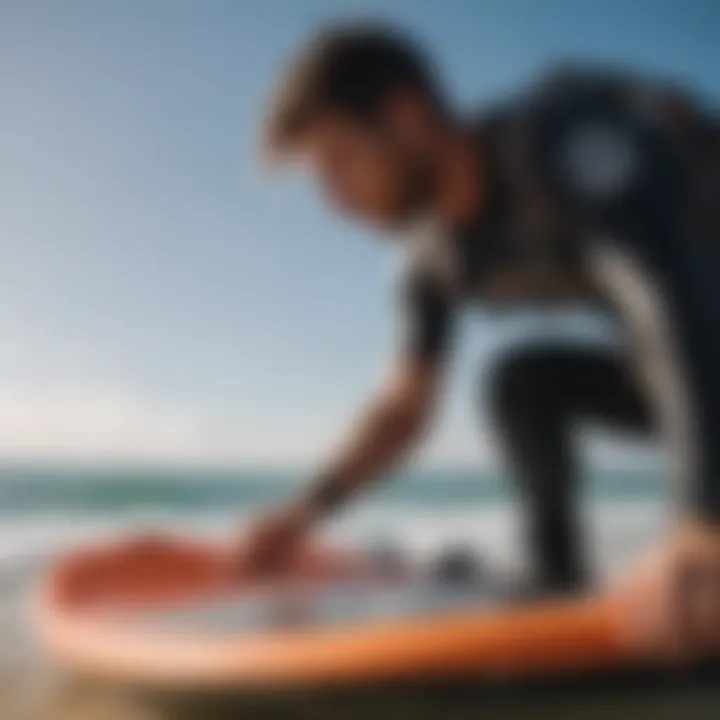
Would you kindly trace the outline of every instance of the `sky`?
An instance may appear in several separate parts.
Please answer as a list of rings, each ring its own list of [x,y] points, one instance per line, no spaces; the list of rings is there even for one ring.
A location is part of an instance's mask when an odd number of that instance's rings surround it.
[[[459,107],[471,108],[501,96],[558,56],[610,60],[691,83],[713,101],[720,99],[720,3],[715,1],[629,0],[423,0],[100,0],[1,0],[0,9],[0,446],[4,455],[52,460],[301,465],[318,461],[380,380],[393,338],[391,262],[372,233],[330,215],[301,170],[277,177],[263,166],[258,153],[258,129],[273,82],[295,48],[323,21],[377,15],[401,23],[429,45]],[[478,384],[500,348],[531,330],[580,333],[590,340],[608,336],[602,322],[478,317],[466,325],[437,430],[423,457],[427,463],[454,465],[488,460],[492,446],[488,420],[477,419]],[[612,457],[613,446],[603,445],[601,456]]]

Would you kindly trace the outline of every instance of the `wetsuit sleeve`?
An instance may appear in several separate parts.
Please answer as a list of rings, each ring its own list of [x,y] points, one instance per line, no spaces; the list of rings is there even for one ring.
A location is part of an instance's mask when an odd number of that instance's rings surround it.
[[[400,321],[400,351],[402,356],[408,359],[426,361],[440,361],[445,357],[450,348],[455,313],[452,301],[443,285],[426,273],[410,273],[401,279],[398,288],[398,297]]]

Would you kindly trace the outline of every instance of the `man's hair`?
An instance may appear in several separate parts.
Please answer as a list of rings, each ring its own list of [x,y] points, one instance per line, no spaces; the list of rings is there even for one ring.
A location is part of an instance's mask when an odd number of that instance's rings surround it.
[[[361,122],[370,122],[377,118],[388,95],[394,90],[407,89],[422,93],[439,109],[443,108],[432,65],[419,45],[390,27],[374,24],[333,26],[321,31],[296,59],[290,70],[282,79],[266,120],[265,135],[266,150],[275,155],[292,150],[310,124],[323,112],[335,112]]]

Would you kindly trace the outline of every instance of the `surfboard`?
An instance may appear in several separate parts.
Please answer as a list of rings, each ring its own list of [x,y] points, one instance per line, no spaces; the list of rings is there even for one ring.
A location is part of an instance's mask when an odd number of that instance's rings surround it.
[[[631,659],[621,636],[616,609],[610,600],[599,596],[529,602],[513,600],[504,589],[481,578],[427,572],[409,564],[384,564],[368,554],[305,548],[282,576],[262,579],[243,577],[223,546],[187,538],[159,537],[134,539],[75,551],[52,566],[38,596],[34,625],[41,645],[63,668],[88,677],[153,688],[242,691],[264,687],[325,686],[462,678],[523,680],[619,667]]]

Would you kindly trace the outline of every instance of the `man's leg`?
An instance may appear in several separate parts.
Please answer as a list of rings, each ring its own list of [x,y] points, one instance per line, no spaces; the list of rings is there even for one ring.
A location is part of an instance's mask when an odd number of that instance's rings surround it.
[[[572,346],[555,342],[531,345],[511,351],[499,362],[491,381],[491,408],[498,436],[512,468],[518,476],[526,507],[528,547],[541,584],[549,590],[575,588],[585,583],[587,577],[578,513],[578,462],[575,436],[579,422],[590,419],[623,430],[649,432],[653,424],[647,407],[623,359],[613,349]]]

